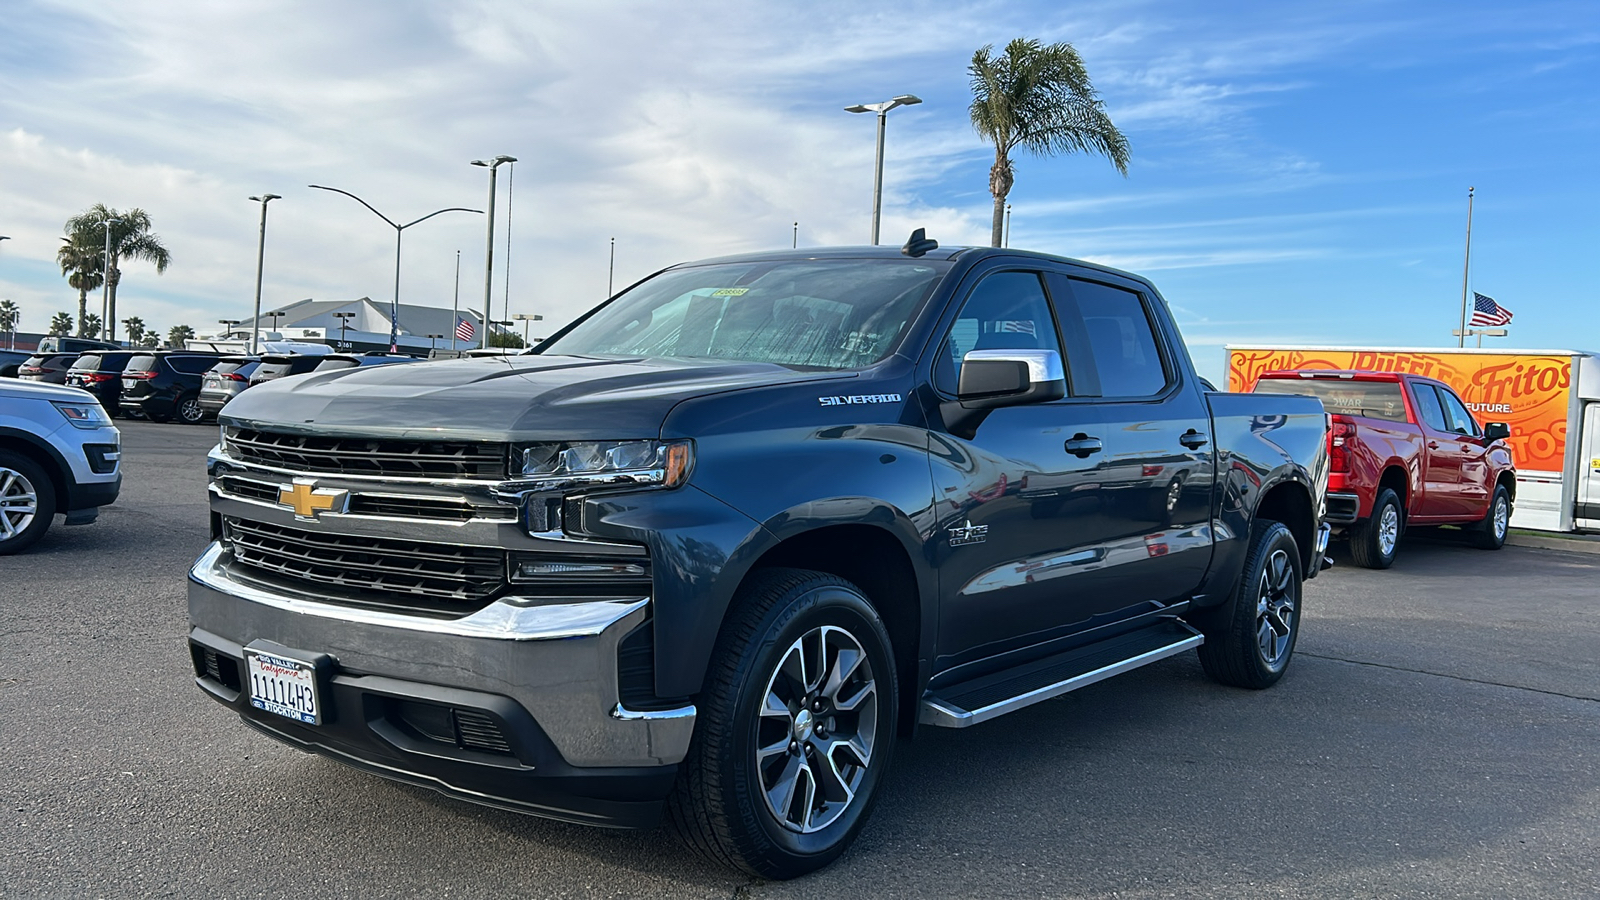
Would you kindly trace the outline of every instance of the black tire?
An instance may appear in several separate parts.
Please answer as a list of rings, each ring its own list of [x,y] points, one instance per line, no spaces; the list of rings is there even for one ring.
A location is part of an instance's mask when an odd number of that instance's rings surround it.
[[[1509,521],[1513,508],[1510,492],[1503,484],[1496,484],[1486,516],[1471,533],[1474,546],[1488,550],[1497,550],[1504,546],[1509,532]]]
[[[57,505],[55,488],[46,471],[31,459],[13,452],[0,450],[0,556],[20,553],[38,540],[50,528]],[[31,503],[31,513],[26,511]]]
[[[1250,548],[1233,595],[1225,603],[1194,621],[1206,637],[1197,652],[1206,674],[1219,683],[1253,689],[1267,688],[1279,680],[1288,667],[1298,637],[1302,608],[1303,574],[1300,553],[1292,533],[1283,523],[1259,519],[1252,528]]]
[[[841,855],[866,822],[894,750],[898,700],[893,652],[884,624],[859,588],[836,576],[800,569],[772,569],[754,572],[740,593],[717,641],[698,706],[696,733],[667,808],[674,828],[689,846],[713,861],[765,878],[788,879],[819,869]],[[822,698],[845,654],[847,638],[866,662],[853,666],[832,698],[845,700],[836,707],[823,698],[821,711],[804,703],[814,690],[795,691],[804,680],[790,677],[798,646],[808,657],[814,648],[823,661],[815,693]],[[868,751],[865,761],[837,739],[819,757],[817,741],[835,740],[846,732]],[[828,779],[843,768],[843,781],[854,781],[853,792],[836,805],[826,795],[843,782]],[[768,798],[790,787],[790,801],[776,804]],[[832,758],[819,781],[811,765]],[[811,789],[800,797],[803,770]]]
[[[1378,493],[1370,516],[1350,530],[1350,547],[1353,559],[1360,566],[1373,569],[1387,569],[1392,565],[1397,554],[1399,540],[1405,529],[1405,516],[1397,495],[1392,489],[1383,488]]]
[[[206,411],[200,406],[197,394],[186,394],[179,397],[174,406],[174,413],[178,421],[184,424],[195,425],[203,423],[206,418]]]

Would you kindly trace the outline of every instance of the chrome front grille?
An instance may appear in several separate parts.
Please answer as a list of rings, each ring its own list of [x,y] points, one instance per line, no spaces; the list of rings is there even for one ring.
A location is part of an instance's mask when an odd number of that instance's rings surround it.
[[[353,515],[459,522],[481,519],[514,521],[517,517],[517,508],[508,506],[479,506],[461,498],[417,496],[352,492],[347,512]],[[278,504],[281,483],[234,475],[222,475],[216,479],[216,487],[223,495],[274,504]]]
[[[501,480],[507,476],[508,445],[503,443],[454,441],[420,441],[301,435],[242,428],[228,428],[224,443],[227,452],[237,460],[299,472],[389,477]]]
[[[224,538],[233,552],[233,563],[239,574],[283,583],[333,601],[447,616],[464,615],[482,608],[506,585],[506,553],[502,549],[339,534],[225,517]]]

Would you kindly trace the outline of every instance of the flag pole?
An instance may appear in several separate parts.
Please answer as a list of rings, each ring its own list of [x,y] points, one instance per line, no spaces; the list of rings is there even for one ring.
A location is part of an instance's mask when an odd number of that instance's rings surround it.
[[[1469,201],[1466,234],[1466,244],[1463,274],[1461,321],[1457,347],[1463,347],[1466,334],[1468,313],[1468,277],[1470,266],[1470,249],[1472,214],[1475,187],[1469,186]]]
[[[459,313],[460,262],[461,252],[458,248],[456,252],[455,281],[452,330],[451,334],[452,344],[452,352],[457,350],[457,343],[456,330],[460,326]]]

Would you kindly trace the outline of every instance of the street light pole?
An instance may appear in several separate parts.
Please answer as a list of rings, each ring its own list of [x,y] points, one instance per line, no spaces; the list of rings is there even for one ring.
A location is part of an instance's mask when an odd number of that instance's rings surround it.
[[[391,350],[397,350],[398,326],[398,317],[401,253],[401,237],[404,230],[442,213],[453,211],[459,211],[482,214],[481,210],[462,208],[450,208],[440,209],[405,224],[399,224],[390,219],[360,197],[342,189],[317,185],[308,185],[312,188],[339,193],[354,199],[396,230],[396,249],[394,290],[390,316],[391,328]]]
[[[349,344],[347,338],[347,334],[348,320],[356,315],[354,312],[348,311],[343,312],[335,312],[333,315],[340,320],[340,327],[341,331],[340,342],[340,348],[346,350],[352,349]]]
[[[485,259],[484,315],[485,329],[480,341],[480,348],[487,348],[492,310],[492,267],[495,209],[497,168],[502,164],[515,162],[516,158],[505,155],[499,155],[490,160],[472,160],[471,165],[489,168],[489,193],[487,211],[487,225]]]
[[[877,116],[877,134],[873,208],[871,232],[871,245],[879,245],[884,151],[887,112],[898,107],[918,104],[922,102],[917,96],[907,94],[898,96],[890,100],[872,104],[862,104],[846,107],[845,111],[855,113],[875,112]]]
[[[524,347],[529,346],[529,323],[536,321],[542,321],[542,315],[536,314],[519,314],[512,315],[512,320],[520,320],[524,322],[525,333],[524,338]]]
[[[1012,207],[1010,203],[1006,203],[1005,208],[1004,237],[1003,236],[1002,246],[1008,248],[1009,246],[1009,237],[1011,222]]]
[[[798,231],[798,223],[796,220],[793,224],[792,249],[797,249]]]
[[[457,250],[456,255],[452,327],[451,333],[452,351],[457,350],[457,330],[460,324],[459,317],[460,262],[461,251]]]
[[[1470,245],[1473,203],[1475,187],[1469,186],[1469,199],[1465,248],[1460,329],[1457,333],[1458,337],[1458,347],[1463,347],[1467,329],[1468,280],[1470,267]]]
[[[255,356],[257,352],[257,338],[260,314],[264,257],[264,246],[267,218],[267,204],[274,199],[281,199],[280,195],[264,193],[258,196],[250,196],[250,200],[259,202],[261,206],[258,245],[258,261],[255,291],[254,314],[256,326],[252,333],[250,353]]]
[[[111,259],[111,225],[120,223],[120,219],[108,218],[103,221],[103,227],[105,234],[105,246],[103,258],[103,290],[101,319],[103,328],[105,328],[108,314],[110,288],[109,267]]]
[[[614,295],[614,270],[615,248],[616,240],[613,236],[610,240],[610,259],[608,267],[608,280],[607,299]]]

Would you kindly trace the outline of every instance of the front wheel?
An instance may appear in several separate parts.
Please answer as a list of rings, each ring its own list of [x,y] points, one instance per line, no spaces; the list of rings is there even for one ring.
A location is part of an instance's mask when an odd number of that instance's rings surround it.
[[[29,458],[7,451],[0,451],[0,555],[19,553],[37,541],[49,527],[56,510],[56,493],[48,474]]]
[[[1512,503],[1509,490],[1502,484],[1497,484],[1486,515],[1473,534],[1473,543],[1481,549],[1498,550],[1505,544],[1509,531],[1509,520],[1512,513]]]
[[[755,572],[741,591],[717,644],[699,704],[697,731],[668,808],[675,827],[690,846],[713,860],[765,878],[787,879],[821,868],[841,854],[864,825],[893,752],[898,702],[893,654],[885,627],[861,590],[843,579],[809,570],[773,569]]]
[[[1198,652],[1205,673],[1220,683],[1254,689],[1268,688],[1281,677],[1289,664],[1299,633],[1303,576],[1298,548],[1292,532],[1280,522],[1260,520],[1252,528],[1251,543],[1239,581],[1231,599],[1196,622],[1206,637]]]
[[[201,424],[206,416],[205,410],[200,404],[197,395],[185,395],[178,400],[175,409],[178,419],[184,424],[194,425]]]

